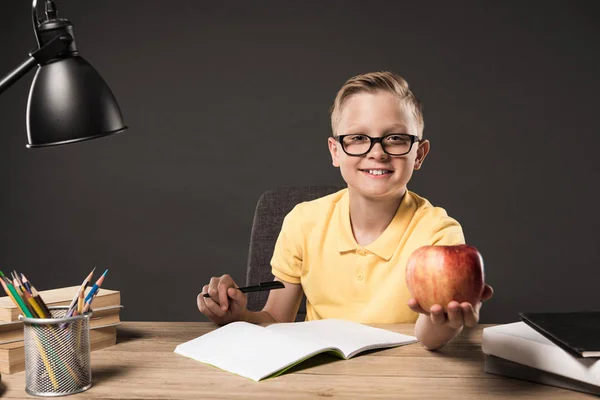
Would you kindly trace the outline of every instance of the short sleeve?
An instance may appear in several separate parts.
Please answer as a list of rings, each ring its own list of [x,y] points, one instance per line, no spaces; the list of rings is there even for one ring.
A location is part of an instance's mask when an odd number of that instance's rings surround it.
[[[284,219],[281,230],[275,245],[273,256],[271,260],[272,274],[281,280],[290,283],[299,284],[302,273],[303,261],[303,247],[304,239],[302,231],[302,221],[300,205],[296,205]]]
[[[463,231],[461,225],[457,221],[450,217],[447,216],[442,218],[436,229],[434,231],[432,237],[433,240],[432,245],[444,245],[448,246],[455,245],[465,244],[465,239]]]

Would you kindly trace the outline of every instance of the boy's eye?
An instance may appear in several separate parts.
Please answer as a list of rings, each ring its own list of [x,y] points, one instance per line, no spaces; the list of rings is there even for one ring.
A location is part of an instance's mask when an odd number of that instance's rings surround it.
[[[407,136],[409,135],[399,134],[396,134],[388,136],[387,137],[385,140],[389,142],[394,142],[398,143],[401,142],[405,142],[410,141],[410,138]]]
[[[369,139],[366,135],[362,135],[358,134],[356,135],[350,135],[345,139],[352,142],[370,141],[369,140]]]

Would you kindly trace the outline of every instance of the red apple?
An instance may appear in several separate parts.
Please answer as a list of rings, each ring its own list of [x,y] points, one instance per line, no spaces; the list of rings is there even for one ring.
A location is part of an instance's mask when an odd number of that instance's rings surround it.
[[[475,306],[480,300],[485,286],[484,277],[483,258],[475,247],[468,245],[456,245],[454,246],[423,246],[414,251],[409,258],[406,269],[406,281],[410,292],[412,296],[424,310],[429,311],[432,305],[437,304],[441,305],[447,313],[447,304],[453,300],[460,303],[468,302]]]

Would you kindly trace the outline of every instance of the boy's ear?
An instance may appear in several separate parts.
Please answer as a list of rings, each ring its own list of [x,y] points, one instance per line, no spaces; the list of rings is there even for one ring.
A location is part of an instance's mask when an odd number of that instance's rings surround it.
[[[328,147],[331,154],[332,159],[332,163],[334,167],[339,167],[339,149],[338,142],[333,137],[329,137],[328,140]]]
[[[417,150],[417,156],[415,160],[414,166],[414,170],[419,170],[421,167],[423,163],[425,158],[429,152],[430,150],[430,144],[429,140],[426,139],[419,143],[419,146]]]

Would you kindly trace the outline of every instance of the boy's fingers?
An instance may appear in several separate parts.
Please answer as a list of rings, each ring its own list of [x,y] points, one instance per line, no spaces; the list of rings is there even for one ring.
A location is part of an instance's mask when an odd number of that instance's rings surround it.
[[[219,303],[225,312],[229,307],[229,300],[228,296],[229,292],[229,288],[236,287],[236,283],[230,275],[224,273],[219,279]]]
[[[238,301],[243,299],[244,295],[241,291],[235,288],[231,287],[229,287],[227,293],[228,295],[231,299],[236,300]]]
[[[430,318],[432,322],[433,323],[437,325],[443,325],[446,321],[446,316],[443,309],[439,304],[434,304],[430,309]]]
[[[482,302],[483,301],[490,299],[493,296],[494,292],[493,288],[490,285],[486,284],[483,291],[481,298]]]
[[[205,309],[203,298],[204,292],[201,292],[197,297],[197,305],[200,312],[204,313],[204,309]]]
[[[210,311],[206,305],[206,301],[204,300],[209,300],[208,298],[204,298],[203,296],[205,292],[205,289],[203,289],[203,292],[198,295],[197,300],[197,304],[200,311],[203,314],[207,317],[212,321],[216,323],[218,322],[219,317],[214,314],[214,313]]]
[[[459,303],[455,301],[453,301],[448,304],[448,323],[451,327],[456,328],[461,328],[464,324],[463,311]]]
[[[220,306],[211,298],[203,298],[207,309],[217,316],[219,317],[223,317],[224,316],[226,311],[222,310]]]
[[[210,281],[207,290],[207,292],[212,300],[218,303],[219,303],[219,299],[218,288],[219,278],[212,277]]]
[[[428,315],[429,315],[429,312],[426,311],[422,308],[420,306],[416,300],[417,299],[411,298],[407,303],[407,304],[412,311],[423,314]]]
[[[202,314],[203,314],[207,317],[214,322],[218,317],[207,308],[203,298],[200,298],[198,302],[198,306]]]
[[[460,303],[463,313],[464,322],[465,326],[469,327],[473,327],[477,325],[478,321],[478,316],[473,307],[470,303],[466,302]]]
[[[208,293],[208,285],[204,285],[199,296],[201,295],[202,296],[207,293]]]
[[[218,289],[219,303],[223,311],[225,311],[229,308],[228,291],[229,287],[227,282],[225,282],[221,281],[218,286]]]
[[[204,307],[205,309],[205,304],[203,299],[204,295],[208,293],[208,285],[204,285],[202,289],[200,294],[198,294],[197,299],[197,305],[201,312],[205,312],[203,310]]]

